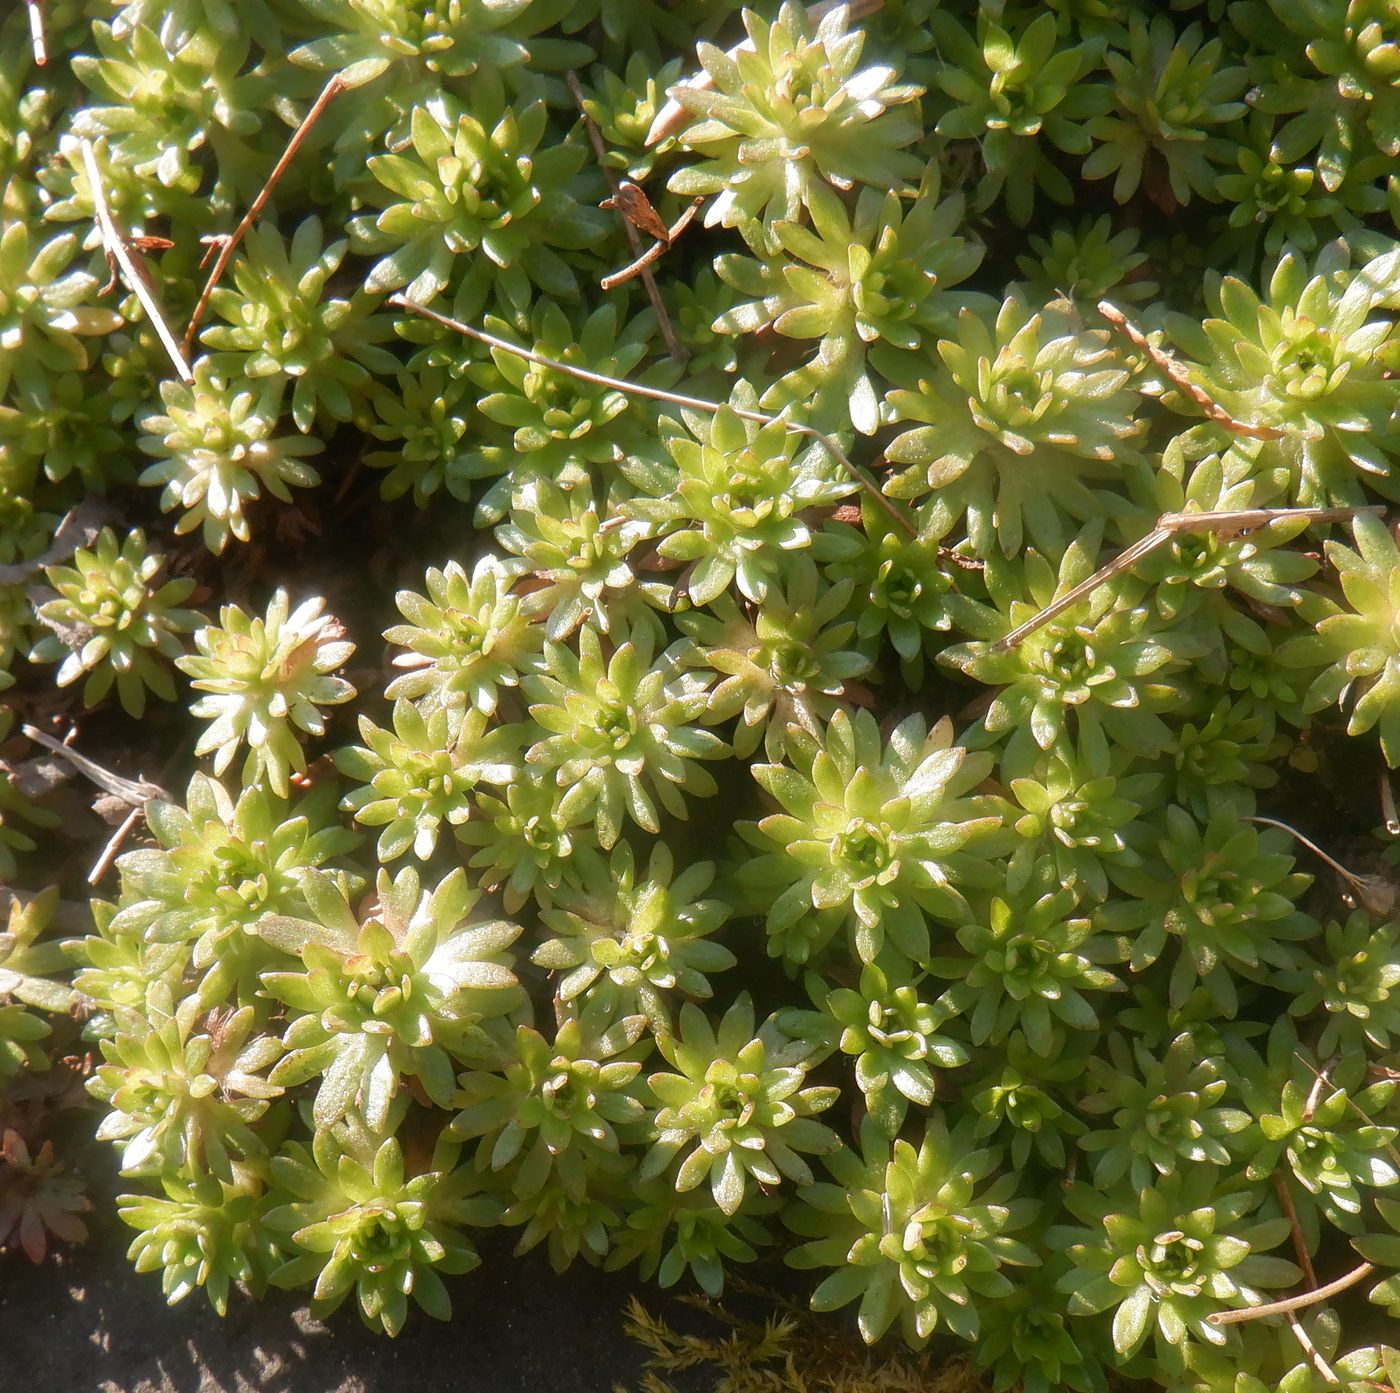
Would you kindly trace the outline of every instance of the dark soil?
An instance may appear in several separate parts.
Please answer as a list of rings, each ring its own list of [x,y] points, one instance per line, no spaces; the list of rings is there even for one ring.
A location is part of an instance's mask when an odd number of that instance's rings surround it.
[[[198,1292],[176,1307],[166,1305],[157,1274],[136,1275],[124,1257],[130,1234],[117,1220],[111,1194],[120,1186],[101,1147],[83,1157],[94,1200],[89,1243],[59,1248],[38,1268],[17,1251],[0,1252],[0,1393],[376,1393],[610,1393],[616,1383],[636,1382],[643,1352],[624,1335],[623,1312],[628,1294],[637,1293],[654,1310],[668,1304],[655,1287],[644,1288],[624,1274],[603,1274],[580,1264],[558,1276],[539,1253],[512,1258],[513,1234],[487,1232],[479,1243],[483,1265],[467,1276],[447,1279],[455,1314],[450,1324],[433,1321],[415,1309],[397,1340],[366,1330],[350,1300],[324,1323],[311,1317],[302,1293],[271,1293],[258,1303],[234,1295],[222,1321]]]

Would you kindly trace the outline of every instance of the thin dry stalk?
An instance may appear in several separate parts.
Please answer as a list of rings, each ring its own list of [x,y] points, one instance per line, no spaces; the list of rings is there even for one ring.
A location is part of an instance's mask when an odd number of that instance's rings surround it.
[[[1240,422],[1191,380],[1188,368],[1158,346],[1154,345],[1146,334],[1129,320],[1125,313],[1108,301],[1099,301],[1098,310],[1109,323],[1122,332],[1147,355],[1165,376],[1194,402],[1206,416],[1232,434],[1258,440],[1274,440],[1282,438],[1285,432],[1280,428],[1264,424]]]
[[[1347,1093],[1344,1098],[1348,1108],[1366,1125],[1373,1125],[1374,1121]],[[1325,1079],[1327,1071],[1320,1071],[1299,1051],[1295,1050],[1294,1057],[1313,1073],[1316,1077]],[[1396,1167],[1400,1169],[1400,1153],[1392,1142],[1386,1142],[1383,1147]]]
[[[1325,1301],[1362,1281],[1375,1270],[1373,1264],[1365,1262],[1324,1286],[1296,1296],[1257,1306],[1213,1313],[1206,1317],[1209,1323],[1217,1327],[1241,1323],[1297,1311]]]
[[[146,802],[153,798],[169,800],[169,794],[158,785],[145,780],[133,781],[122,778],[33,726],[24,724],[21,731],[27,738],[65,760],[100,788],[136,808],[143,808]]]
[[[1291,1235],[1296,1257],[1309,1289],[1317,1289],[1317,1280],[1315,1270],[1304,1239],[1295,1206],[1285,1177],[1276,1172],[1272,1177],[1274,1188],[1285,1214],[1289,1221]]]
[[[168,326],[147,270],[113,220],[105,195],[105,190],[93,145],[84,137],[79,144],[90,186],[96,219],[108,260],[114,271],[118,268],[129,287],[137,297],[168,355],[181,381],[187,384],[194,380],[186,358]]]
[[[184,337],[184,349],[189,352],[211,295],[239,244],[255,221],[300,147],[333,98],[347,88],[342,74],[335,73],[327,82],[291,136],[284,151],[244,216],[234,231],[217,244],[219,248],[212,270],[196,304]]]
[[[664,255],[690,224],[703,203],[703,198],[698,197],[682,213],[675,223],[668,229],[665,240],[658,240],[627,267],[600,279],[600,288],[608,291],[644,272]]]
[[[37,66],[44,67],[48,58],[42,10],[39,0],[26,0],[33,56]]]
[[[106,873],[125,840],[143,813],[143,807],[134,806],[109,839],[98,859],[88,874],[87,883],[94,887]]]
[[[421,316],[483,344],[592,384],[714,415],[727,408],[724,404],[602,374],[551,358],[441,314],[400,294],[389,296],[386,303]],[[917,536],[917,529],[849,458],[832,436],[814,427],[782,417],[731,406],[730,410],[739,418],[765,425],[778,425],[791,432],[816,440],[827,451],[888,515],[894,523],[911,536]]]
[[[671,357],[682,364],[691,356],[677,336],[654,278],[648,267],[643,267],[640,272],[649,301],[657,317],[658,326]],[[571,70],[566,73],[566,80],[578,106],[600,168],[609,182],[615,201],[619,193],[619,182],[607,162],[607,149],[597,125],[584,106],[585,96],[576,74]],[[640,258],[644,251],[638,232],[619,206],[616,210],[635,258]]]
[[[1295,1314],[1291,1311],[1286,1313],[1289,1324],[1293,1334],[1325,1382],[1332,1386],[1338,1386],[1341,1381],[1315,1346]]]
[[[1273,827],[1289,834],[1300,844],[1328,865],[1348,886],[1361,906],[1380,915],[1388,914],[1394,907],[1395,887],[1382,878],[1363,876],[1346,868],[1327,852],[1293,826],[1280,820],[1256,814],[1243,820]]]
[[[1005,652],[1117,575],[1126,571],[1172,537],[1187,532],[1242,533],[1280,520],[1297,519],[1319,522],[1347,520],[1362,513],[1382,513],[1383,505],[1369,505],[1362,507],[1312,508],[1266,508],[1170,513],[1162,513],[1153,529],[1088,578],[1054,600],[1030,619],[993,644],[993,651]]]
[[[1380,800],[1386,833],[1393,837],[1400,837],[1400,815],[1397,811],[1396,802],[1392,785],[1387,768],[1382,768],[1379,775],[1379,784]]]

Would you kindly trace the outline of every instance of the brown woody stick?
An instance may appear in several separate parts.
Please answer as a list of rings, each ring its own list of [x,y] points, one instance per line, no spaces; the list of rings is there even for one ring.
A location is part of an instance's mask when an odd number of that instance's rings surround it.
[[[640,274],[645,275],[649,274],[648,268],[662,256],[683,233],[693,220],[704,200],[698,196],[681,214],[677,220],[667,231],[665,240],[658,239],[644,252],[626,267],[601,279],[599,283],[602,290],[610,290]]]
[[[1301,1310],[1338,1295],[1366,1278],[1374,1270],[1374,1264],[1364,1262],[1356,1268],[1322,1287],[1288,1298],[1266,1304],[1233,1310],[1215,1312],[1207,1316],[1208,1322],[1216,1327],[1240,1323]]]
[[[1172,383],[1191,398],[1207,417],[1233,434],[1259,440],[1276,440],[1286,435],[1282,429],[1264,424],[1240,422],[1191,380],[1188,368],[1160,347],[1153,345],[1148,336],[1128,319],[1125,313],[1104,299],[1097,307],[1101,315],[1124,334],[1145,353]]]
[[[341,73],[335,73],[328,81],[290,137],[287,146],[243,218],[231,234],[221,241],[213,268],[196,304],[184,337],[184,349],[188,353],[210,297],[239,244],[260,213],[292,159],[332,99],[347,88]]]
[[[641,275],[648,298],[657,317],[658,326],[671,357],[682,364],[691,356],[676,335],[655,280],[648,268],[642,268]],[[576,74],[571,70],[566,73],[566,80],[577,103],[600,167],[608,181],[615,201],[619,191],[619,183],[607,162],[607,150],[597,125],[584,106],[585,96]],[[619,207],[617,213],[635,258],[640,258],[644,250],[637,231]]]
[[[1031,619],[1011,631],[992,646],[995,652],[1009,651],[1030,634],[1071,607],[1114,576],[1127,570],[1175,535],[1185,532],[1248,530],[1279,520],[1340,521],[1365,513],[1380,514],[1384,505],[1368,505],[1363,507],[1316,508],[1269,508],[1169,513],[1162,514],[1153,530],[1129,546],[1109,563],[1042,609]]]

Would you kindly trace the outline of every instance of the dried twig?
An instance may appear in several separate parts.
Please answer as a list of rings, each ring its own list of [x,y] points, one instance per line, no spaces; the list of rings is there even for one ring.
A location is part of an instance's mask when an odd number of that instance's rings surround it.
[[[1285,822],[1262,815],[1253,815],[1243,820],[1273,827],[1289,834],[1300,844],[1323,861],[1346,883],[1362,907],[1380,916],[1388,915],[1394,908],[1397,888],[1388,881],[1378,877],[1363,876],[1348,869],[1296,828]]]
[[[1309,1288],[1314,1290],[1317,1286],[1317,1278],[1307,1247],[1292,1197],[1284,1176],[1276,1172],[1272,1178],[1275,1191],[1286,1216],[1290,1223],[1290,1229],[1296,1257]]]
[[[1105,299],[1096,306],[1106,320],[1122,332],[1149,357],[1162,373],[1197,405],[1207,417],[1232,434],[1258,440],[1277,440],[1286,434],[1281,428],[1264,424],[1240,422],[1190,378],[1188,368],[1150,340],[1148,336],[1128,319],[1125,313]]]
[[[689,124],[691,117],[682,105],[673,98],[669,98],[655,117],[646,137],[645,144],[650,147],[675,134]],[[882,8],[884,0],[848,0],[847,6],[850,21],[862,18]],[[699,73],[677,85],[696,90],[707,90],[714,86],[713,79],[707,70],[702,69]],[[808,10],[810,20],[817,24],[843,0],[822,0]],[[736,53],[753,51],[753,41],[746,39],[727,51],[731,56]]]
[[[143,807],[133,806],[125,818],[109,839],[98,859],[87,875],[87,884],[94,886],[100,881],[115,858],[121,846],[137,821],[143,815]]]
[[[196,304],[184,337],[185,350],[189,351],[210,297],[239,244],[258,216],[303,142],[333,98],[346,89],[347,85],[342,75],[336,72],[328,81],[290,137],[283,153],[234,231],[218,243],[218,254],[206,283]]]
[[[143,808],[146,802],[153,798],[169,800],[170,796],[163,788],[146,780],[132,781],[118,776],[37,728],[27,724],[22,726],[23,735],[62,758],[107,792],[136,808]]]
[[[724,404],[602,374],[551,358],[439,313],[400,294],[389,296],[386,303],[409,311],[486,345],[589,383],[714,415],[727,408]],[[778,425],[791,432],[814,439],[827,451],[888,515],[894,523],[911,536],[918,536],[916,527],[849,458],[832,436],[818,428],[783,417],[737,407],[729,406],[735,417],[765,425]]]
[[[1374,1264],[1364,1262],[1356,1268],[1322,1287],[1288,1298],[1266,1304],[1233,1310],[1215,1312],[1206,1317],[1209,1323],[1217,1327],[1260,1319],[1304,1309],[1337,1295],[1365,1279],[1374,1270]]]
[[[36,65],[42,67],[46,65],[48,55],[40,0],[26,0],[34,61]]]
[[[682,364],[691,356],[677,336],[654,278],[648,268],[644,267],[640,272],[649,301],[657,317],[658,326],[671,357]],[[571,70],[566,73],[566,79],[580,111],[598,162],[613,191],[614,201],[618,198],[620,190],[619,182],[607,162],[607,149],[596,123],[586,109],[584,94],[576,74]],[[644,249],[636,229],[622,207],[618,206],[617,212],[635,258],[641,258]]]
[[[682,213],[675,223],[668,229],[664,240],[658,239],[636,259],[624,268],[600,279],[600,288],[607,291],[643,273],[667,251],[682,234],[692,221],[705,200],[698,196]]]
[[[1393,837],[1400,837],[1400,815],[1397,810],[1393,787],[1390,780],[1388,769],[1382,766],[1379,776],[1380,801],[1386,832]]]
[[[104,187],[94,148],[88,139],[82,138],[79,143],[91,191],[96,218],[110,266],[119,267],[128,285],[140,302],[182,382],[191,384],[193,377],[185,356],[167,324],[147,270],[113,220],[106,200]]]
[[[1005,652],[1118,574],[1126,571],[1172,537],[1187,532],[1243,533],[1276,521],[1299,519],[1318,522],[1347,520],[1362,513],[1383,513],[1383,505],[1369,505],[1362,507],[1310,508],[1266,508],[1168,513],[1162,513],[1153,529],[1088,578],[1054,600],[1030,619],[993,644],[994,651]]]
[[[1294,1312],[1290,1311],[1285,1314],[1293,1334],[1325,1382],[1333,1387],[1339,1385],[1341,1380],[1314,1345]]]
[[[1350,1097],[1349,1093],[1344,1093],[1343,1098],[1348,1109],[1358,1117],[1364,1125],[1374,1125],[1374,1120]],[[1317,1077],[1325,1079],[1327,1071],[1318,1069],[1300,1051],[1294,1050],[1294,1057]],[[1400,1153],[1392,1142],[1385,1142],[1383,1147],[1396,1167],[1400,1169]]]

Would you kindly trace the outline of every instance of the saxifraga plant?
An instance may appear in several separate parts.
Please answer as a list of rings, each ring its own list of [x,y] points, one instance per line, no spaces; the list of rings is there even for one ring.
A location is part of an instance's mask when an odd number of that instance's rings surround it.
[[[1099,0],[743,8],[689,0],[127,1],[47,0],[48,64],[34,63],[26,5],[0,23],[0,401],[0,875],[55,925],[0,933],[0,1245],[76,1234],[82,1200],[35,1119],[66,1097],[51,1057],[84,1035],[135,1264],[173,1300],[304,1286],[320,1314],[351,1298],[377,1330],[450,1311],[448,1278],[476,1265],[477,1230],[499,1223],[561,1270],[583,1262],[717,1295],[742,1263],[761,1285],[786,1227],[823,1319],[875,1342],[883,1387],[925,1386],[975,1365],[999,1393],[1106,1393],[1123,1377],[1176,1393],[1367,1393],[1400,1380],[1400,1356],[1357,1313],[1395,1305],[1396,830],[1384,766],[1398,759],[1395,632],[1400,29],[1381,0]],[[1330,1280],[1354,1251],[1356,1293],[1270,1317],[1260,1303]],[[88,820],[73,761],[131,806]],[[83,947],[61,945],[88,873],[100,884]],[[818,1377],[778,1355],[761,1369],[769,1393]],[[1275,821],[1347,867],[1337,883]]]

